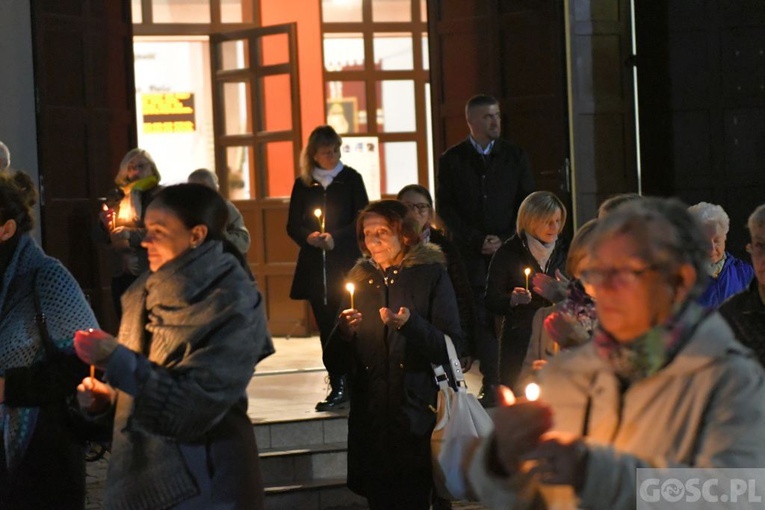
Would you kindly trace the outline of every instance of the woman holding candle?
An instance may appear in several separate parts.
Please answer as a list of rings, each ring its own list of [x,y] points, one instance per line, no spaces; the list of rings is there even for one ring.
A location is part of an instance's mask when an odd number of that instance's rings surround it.
[[[148,204],[159,189],[160,174],[149,152],[135,147],[124,156],[114,181],[117,187],[110,198],[112,207],[108,207],[100,212],[100,225],[96,235],[99,240],[109,245],[112,257],[112,276],[111,287],[113,302],[119,319],[122,313],[120,301],[121,296],[137,277],[148,269],[146,251],[141,245],[145,232],[143,218]]]
[[[529,345],[534,314],[540,308],[551,305],[545,298],[529,292],[526,270],[531,274],[542,273],[552,276],[564,269],[569,242],[559,237],[565,225],[567,212],[563,202],[553,193],[545,191],[531,193],[521,204],[518,214],[515,235],[503,243],[494,255],[490,264],[486,285],[486,306],[488,310],[503,317],[500,339],[500,382],[514,389]]]
[[[31,178],[23,173],[0,172],[0,301],[0,507],[4,509],[83,509],[85,502],[85,467],[84,446],[69,423],[66,399],[75,395],[78,382],[88,374],[88,366],[76,358],[71,339],[77,329],[99,326],[78,284],[60,262],[45,255],[30,234],[33,224],[32,207],[37,197]],[[42,329],[36,320],[38,307],[45,317],[45,328],[56,349],[55,353],[45,352]]]
[[[444,255],[432,244],[421,242],[419,227],[405,205],[398,201],[385,200],[371,203],[360,215],[357,224],[358,243],[365,256],[349,273],[348,278],[355,286],[354,308],[344,309],[324,351],[324,361],[329,369],[347,373],[351,391],[351,406],[348,428],[348,487],[368,499],[371,509],[429,509],[432,483],[430,451],[430,434],[434,426],[437,390],[431,365],[448,363],[444,334],[450,335],[459,353],[461,341],[461,330],[454,291],[445,267]]]
[[[475,345],[477,321],[473,291],[467,269],[458,249],[448,238],[445,233],[435,226],[436,216],[433,207],[433,201],[429,191],[424,187],[418,184],[412,184],[406,186],[399,191],[397,198],[410,209],[419,226],[423,242],[431,242],[438,246],[444,254],[447,264],[447,270],[456,294],[463,334],[464,346],[464,351],[461,358],[464,371],[468,371],[472,363],[472,358],[477,354]]]
[[[170,509],[263,508],[263,490],[256,443],[247,413],[246,389],[257,361],[271,352],[262,298],[255,283],[247,276],[239,250],[223,238],[228,214],[226,203],[213,189],[197,184],[182,184],[164,188],[148,207],[145,218],[147,232],[143,244],[148,252],[150,271],[139,277],[123,296],[124,313],[117,339],[102,331],[79,331],[75,337],[75,349],[80,359],[105,371],[106,384],[86,377],[80,386],[80,404],[93,414],[114,412],[114,428],[111,457],[104,494],[106,508],[134,509],[157,508]]]
[[[335,324],[344,292],[343,282],[346,274],[360,255],[355,238],[355,223],[358,213],[369,203],[362,177],[356,170],[343,164],[340,158],[341,137],[329,126],[318,126],[311,134],[301,156],[301,175],[296,180],[292,189],[287,226],[287,233],[300,248],[290,294],[291,299],[308,299],[319,330],[321,343],[324,347]],[[343,406],[348,400],[344,374],[328,371],[331,391],[316,407],[316,411],[329,411]]]
[[[580,276],[595,292],[599,325],[591,342],[552,359],[539,374],[540,401],[499,408],[494,415],[495,433],[479,447],[472,459],[468,474],[473,487],[489,508],[521,508],[534,499],[537,508],[564,507],[623,509],[636,507],[636,468],[749,468],[765,466],[765,377],[757,361],[737,340],[719,313],[706,311],[695,301],[705,287],[708,245],[700,226],[679,201],[648,198],[625,205],[598,222],[590,237],[588,260]]]

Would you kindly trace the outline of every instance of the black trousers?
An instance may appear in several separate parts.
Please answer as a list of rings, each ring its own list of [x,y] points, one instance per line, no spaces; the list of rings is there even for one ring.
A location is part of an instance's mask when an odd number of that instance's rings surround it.
[[[483,377],[483,385],[485,388],[499,384],[499,343],[496,335],[495,320],[495,316],[486,309],[484,302],[485,287],[481,286],[474,286],[473,290],[476,306],[477,333],[476,344],[477,355],[480,362],[480,370]]]
[[[322,353],[327,343],[330,334],[335,326],[339,316],[340,312],[341,299],[334,296],[328,296],[326,305],[323,303],[323,299],[314,300],[316,299],[309,300],[319,331],[322,348]],[[330,373],[330,376],[338,376],[344,374],[334,374]]]

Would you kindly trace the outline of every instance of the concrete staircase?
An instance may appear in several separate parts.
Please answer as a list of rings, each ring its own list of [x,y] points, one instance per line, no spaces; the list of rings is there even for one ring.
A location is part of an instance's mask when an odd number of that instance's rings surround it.
[[[271,421],[255,424],[254,428],[261,458],[261,469],[265,483],[266,508],[270,510],[368,509],[365,499],[354,494],[346,487],[347,445],[347,418],[346,414],[316,413],[313,417],[295,420]]]

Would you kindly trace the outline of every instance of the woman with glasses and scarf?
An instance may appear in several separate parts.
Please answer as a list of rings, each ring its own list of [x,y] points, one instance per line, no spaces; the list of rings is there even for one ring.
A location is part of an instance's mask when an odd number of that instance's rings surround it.
[[[369,202],[363,179],[357,171],[342,163],[340,152],[342,140],[331,126],[319,126],[313,130],[301,155],[301,175],[295,180],[290,200],[287,233],[300,248],[290,293],[290,298],[298,300],[308,300],[319,330],[322,349],[326,345],[330,333],[335,324],[345,290],[343,282],[345,276],[360,255],[355,238],[355,225],[358,214]],[[345,406],[348,401],[345,374],[327,370],[331,390],[324,400],[316,404],[316,411],[331,411]]]
[[[589,242],[589,258],[581,273],[582,280],[591,287],[597,301],[598,326],[591,342],[554,357],[539,374],[540,398],[534,402],[523,402],[498,408],[494,414],[495,432],[477,448],[468,469],[469,482],[489,508],[524,508],[533,501],[536,508],[634,509],[638,492],[636,468],[752,468],[765,466],[765,375],[749,350],[740,345],[719,313],[706,311],[696,300],[705,287],[708,245],[700,226],[678,200],[649,198],[624,205],[597,223]]]
[[[119,319],[122,312],[120,299],[125,290],[144,272],[149,268],[146,251],[141,244],[146,232],[143,221],[147,206],[158,190],[161,177],[156,165],[148,152],[139,148],[134,148],[123,157],[115,181],[116,187],[109,195],[100,212],[100,222],[97,238],[109,246],[112,256],[112,276],[111,287],[113,302]]]

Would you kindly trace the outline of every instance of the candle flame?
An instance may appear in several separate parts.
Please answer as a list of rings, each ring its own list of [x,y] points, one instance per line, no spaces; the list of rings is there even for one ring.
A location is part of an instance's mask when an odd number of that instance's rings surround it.
[[[314,215],[318,218],[320,218],[322,215],[322,210],[319,208],[318,208],[314,210]]]
[[[541,390],[538,384],[534,383],[531,383],[526,386],[525,391],[525,395],[528,401],[535,401],[540,397]]]
[[[108,204],[102,204],[102,210],[104,211],[108,211],[109,209],[107,205]]]
[[[505,406],[512,405],[516,403],[516,398],[511,389],[506,386],[502,385],[499,388],[500,398],[503,402]]]
[[[524,269],[524,274],[527,276],[529,276],[531,272],[531,269],[528,267]]]
[[[353,283],[347,283],[345,287],[347,291],[351,294],[353,294],[355,289],[355,287]]]

